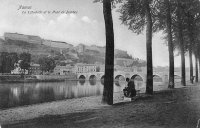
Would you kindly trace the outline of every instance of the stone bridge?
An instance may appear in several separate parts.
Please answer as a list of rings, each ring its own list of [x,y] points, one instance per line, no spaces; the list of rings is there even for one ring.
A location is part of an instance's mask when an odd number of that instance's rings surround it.
[[[124,83],[126,78],[129,78],[134,81],[136,86],[136,90],[140,90],[141,92],[145,92],[146,86],[146,70],[142,70],[144,71],[125,72],[123,71],[115,71],[114,74],[114,81],[116,86],[120,86]],[[160,89],[167,88],[168,82],[169,73],[166,70],[162,72],[161,71],[159,72],[154,71],[153,76],[153,82],[154,90],[158,90]],[[103,82],[104,76],[104,72],[94,72],[92,73],[79,73],[77,74],[77,78],[81,80],[89,80],[90,83],[97,81],[95,80],[100,80],[103,85],[104,80]],[[179,86],[181,82],[181,72],[179,72],[175,71],[174,74],[175,86]],[[186,71],[186,81],[189,81],[189,75],[190,75],[189,71]]]
[[[134,72],[129,72],[119,71],[115,71],[114,74],[114,80],[117,81],[125,81],[126,78],[131,78],[129,79],[143,81],[145,84],[146,80],[146,71],[136,72],[138,71]],[[89,73],[77,73],[77,79],[81,79],[90,80],[94,79],[96,80],[100,80],[104,79],[104,72],[93,72]],[[168,74],[170,73],[166,72],[155,72],[153,73],[154,83],[155,81],[157,82],[161,82],[165,83],[168,82]],[[176,72],[174,73],[175,77],[175,82],[178,81],[180,81],[181,77],[181,72]],[[189,80],[189,72],[186,72],[186,80]]]
[[[119,71],[115,71],[114,74],[114,78],[115,80],[119,80],[124,81],[126,77],[127,78],[134,79],[136,78],[140,78],[142,81],[146,81],[146,74],[142,72],[127,72]],[[100,80],[104,78],[104,72],[94,72],[90,73],[78,73],[77,76],[78,79],[82,79],[89,80],[93,79]],[[163,80],[166,79],[166,76],[169,76],[162,73],[154,73],[154,77],[155,77],[159,78]]]

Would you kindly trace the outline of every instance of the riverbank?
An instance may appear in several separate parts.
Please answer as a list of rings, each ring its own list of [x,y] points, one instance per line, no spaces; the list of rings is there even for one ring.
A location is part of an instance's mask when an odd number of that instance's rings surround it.
[[[101,104],[101,96],[93,96],[91,97],[86,97],[74,99],[69,99],[60,101],[56,101],[38,104],[36,104],[24,106],[2,110],[0,112],[0,124],[13,123],[23,120],[26,120],[35,118],[47,115],[61,115],[69,113],[79,112],[83,111],[87,109],[98,109],[104,106],[109,106]]]
[[[22,126],[35,127],[65,127],[114,127],[112,126],[119,127],[150,127],[167,126],[172,127],[176,126],[182,128],[196,125],[197,118],[200,118],[200,103],[196,101],[200,101],[200,90],[199,86],[191,85],[188,87],[170,90],[171,89],[157,92],[151,97],[142,96],[135,101],[129,102],[125,102],[122,98],[122,93],[115,93],[115,105],[111,106],[106,105],[101,103],[101,96],[87,97],[76,99],[71,99],[67,100],[28,106],[21,107],[4,110],[0,111],[0,124],[3,126],[15,127],[17,123],[18,127]]]
[[[79,81],[76,79],[58,79],[44,80],[34,79],[30,79],[26,80],[28,79],[24,80],[25,79],[21,80],[20,79],[18,80],[12,80],[0,81],[0,83],[38,83],[42,82],[40,83],[45,82],[56,82],[71,81]]]
[[[36,82],[34,83],[39,82],[56,82],[70,80],[77,80],[76,76],[74,75],[15,75],[9,74],[11,75],[0,75],[0,83],[30,83],[34,82],[32,83]]]

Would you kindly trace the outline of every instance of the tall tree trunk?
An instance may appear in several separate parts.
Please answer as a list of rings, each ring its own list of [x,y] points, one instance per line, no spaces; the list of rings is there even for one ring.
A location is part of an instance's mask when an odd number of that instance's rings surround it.
[[[192,50],[191,45],[189,49],[189,53],[190,67],[190,82],[193,83],[193,65],[192,54]]]
[[[198,52],[198,56],[199,66],[199,73],[200,71],[200,54]]]
[[[195,82],[198,82],[198,57],[196,52],[195,57],[195,67],[196,73]]]
[[[189,48],[189,54],[190,68],[190,82],[193,83],[193,79],[194,81],[193,76],[193,65],[192,52],[194,43],[193,28],[193,19],[189,11],[187,14],[188,19],[187,23],[189,34],[189,41],[190,39]]]
[[[199,73],[200,71],[200,54],[197,52],[199,64]]]
[[[183,31],[182,25],[182,21],[181,18],[182,20],[181,16],[182,18],[181,13],[180,2],[181,1],[177,0],[178,4],[178,8],[177,13],[178,11],[177,15],[178,29],[178,35],[180,48],[181,54],[181,84],[184,86],[186,86],[185,71],[185,54],[184,54],[185,52],[184,47],[183,34],[182,30]]]
[[[146,35],[146,44],[147,60],[147,74],[146,89],[146,93],[149,94],[153,94],[153,71],[152,56],[152,22],[151,13],[149,5],[149,1],[148,0],[144,1],[146,2],[146,18],[147,22]]]
[[[109,0],[103,0],[103,11],[105,23],[106,35],[106,46],[105,69],[104,87],[103,94],[102,102],[111,105],[113,104],[113,83],[114,77],[113,79],[114,73],[114,39],[113,22],[112,18],[111,1]]]
[[[169,0],[165,0],[165,2],[167,6],[167,27],[168,39],[168,43],[169,59],[169,83],[168,87],[170,88],[174,88],[174,55],[173,46],[172,39],[171,24],[171,6]]]

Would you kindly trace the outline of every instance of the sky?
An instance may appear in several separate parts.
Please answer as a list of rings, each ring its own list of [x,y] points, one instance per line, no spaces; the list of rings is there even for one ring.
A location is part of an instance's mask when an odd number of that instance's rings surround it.
[[[4,32],[20,33],[22,34],[35,35],[39,36],[44,39],[59,41],[64,41],[71,44],[75,46],[81,43],[88,45],[106,46],[105,35],[105,26],[104,22],[103,13],[102,3],[93,3],[93,0],[0,0],[1,4],[0,5],[1,10],[0,13],[0,36],[3,36]],[[146,60],[146,43],[145,30],[142,34],[138,35],[129,30],[128,31],[128,27],[123,25],[119,19],[120,14],[114,10],[112,11],[113,17],[114,30],[115,42],[115,48],[127,51],[131,56]],[[168,66],[168,48],[165,41],[162,39],[163,35],[161,31],[157,33],[153,34],[152,49],[153,47],[153,66]],[[180,66],[180,56],[175,56],[175,65],[176,67]],[[189,64],[188,59],[188,54],[186,57],[186,66],[190,65]],[[23,8],[20,7],[23,6]]]

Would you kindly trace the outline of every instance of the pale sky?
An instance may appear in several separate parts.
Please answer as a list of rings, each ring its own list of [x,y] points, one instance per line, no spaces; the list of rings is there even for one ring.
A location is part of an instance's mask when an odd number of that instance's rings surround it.
[[[77,44],[82,43],[88,45],[94,44],[100,46],[105,46],[105,29],[103,16],[102,5],[101,3],[93,3],[93,0],[0,0],[1,4],[0,5],[1,10],[0,13],[0,36],[3,36],[4,32],[15,32],[24,34],[35,35],[42,37],[41,38],[53,40],[58,41],[64,41],[71,44],[76,46]],[[113,10],[114,33],[115,37],[115,48],[127,51],[131,56],[137,57],[141,59],[146,60],[146,42],[145,31],[142,35],[137,35],[128,30],[127,26],[122,25],[119,19],[119,13]],[[162,41],[162,32],[153,35],[153,66],[168,66],[168,49],[163,39]],[[175,66],[180,66],[180,56],[175,57]],[[42,11],[42,14],[28,14],[27,15],[28,11]],[[20,5],[27,6],[31,6],[31,9],[18,9]],[[62,12],[66,12],[68,11],[75,11],[78,13],[60,13]],[[62,11],[56,14],[52,14],[53,10],[58,11]],[[188,58],[186,58],[186,66],[189,66]],[[52,13],[48,13],[44,14],[44,11],[48,11]],[[22,14],[22,10],[26,12],[26,14]]]

